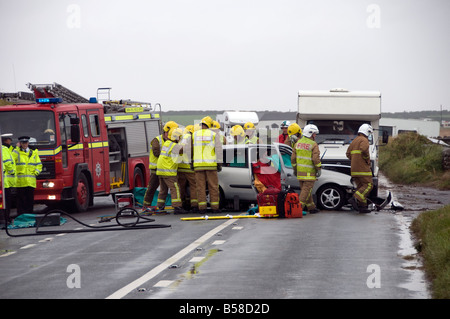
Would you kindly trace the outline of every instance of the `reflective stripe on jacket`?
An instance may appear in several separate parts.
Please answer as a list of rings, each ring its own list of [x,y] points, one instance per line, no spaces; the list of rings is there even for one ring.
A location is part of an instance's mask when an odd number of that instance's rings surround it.
[[[149,164],[149,169],[156,169],[157,167],[157,165],[158,157],[154,155],[153,148],[152,144],[151,146],[150,144]],[[163,143],[163,139],[162,135],[158,136],[154,138],[159,142],[160,148]],[[153,140],[152,141],[153,143]]]
[[[173,150],[177,143],[170,140],[166,140],[161,148],[161,152],[157,162],[156,174],[159,176],[177,176],[178,166],[178,153],[174,154]]]
[[[319,148],[317,143],[311,139],[304,136],[294,145],[294,151],[293,156],[295,156],[295,161],[291,160],[292,164],[296,167],[297,171],[297,179],[302,180],[316,181],[316,174],[317,170],[321,169],[320,154]]]
[[[186,133],[183,137],[181,141],[179,143],[183,148],[183,154],[180,155],[181,160],[178,165],[178,170],[179,172],[192,173],[194,172],[191,167],[190,162],[191,164],[192,139],[192,134],[190,133]]]
[[[15,162],[10,151],[10,148],[4,145],[2,145],[2,156],[3,168],[4,184],[4,188],[7,188],[16,187],[16,167]]]
[[[36,178],[42,170],[42,164],[38,155],[38,151],[29,149],[28,152],[17,146],[12,153],[16,166],[16,174],[17,178],[16,187],[31,187],[36,188]]]
[[[194,170],[217,170],[216,143],[215,139],[216,135],[213,131],[207,129],[202,129],[197,131],[193,135],[193,162]]]
[[[351,161],[351,176],[372,176],[370,157],[369,148],[369,143],[368,138],[360,134],[355,138],[349,146],[347,150],[346,155]]]

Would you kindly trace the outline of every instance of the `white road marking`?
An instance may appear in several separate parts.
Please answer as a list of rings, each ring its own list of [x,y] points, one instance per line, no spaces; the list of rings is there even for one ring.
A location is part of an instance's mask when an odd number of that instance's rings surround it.
[[[19,248],[22,249],[26,249],[36,246],[36,244],[31,244],[27,245]]]
[[[213,242],[212,245],[221,245],[227,241],[224,240],[217,240]]]
[[[170,280],[162,280],[160,281],[153,286],[154,287],[160,287],[165,288],[171,285],[174,281]]]
[[[189,261],[189,262],[193,262],[194,263],[202,261],[205,257],[194,257],[190,260]]]
[[[15,251],[10,251],[12,252],[8,252],[4,254],[0,255],[0,257],[6,257],[12,255],[16,253]]]
[[[169,268],[169,266],[175,264],[179,260],[208,240],[213,236],[235,222],[236,220],[230,219],[210,231],[174,255],[139,278],[105,298],[108,299],[120,299],[126,296],[127,294],[141,286],[146,282],[150,280],[156,276],[163,271]]]

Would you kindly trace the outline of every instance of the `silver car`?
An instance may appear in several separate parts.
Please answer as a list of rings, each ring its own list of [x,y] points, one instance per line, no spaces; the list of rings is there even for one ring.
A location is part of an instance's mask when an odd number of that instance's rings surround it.
[[[272,162],[279,169],[282,187],[289,187],[299,193],[300,191],[299,183],[293,172],[290,159],[292,152],[292,148],[284,144],[274,143],[270,145],[263,144],[223,145],[223,164],[221,172],[218,173],[221,202],[221,206],[230,208],[239,209],[240,204],[256,203],[257,192],[254,183],[254,176],[251,164],[257,163],[260,158],[264,157]],[[347,204],[347,200],[351,195],[353,190],[353,186],[351,182],[350,170],[349,166],[341,165],[323,164],[322,168],[322,173],[316,182],[313,189],[313,195],[316,203],[321,209],[330,210],[339,210],[342,206]]]

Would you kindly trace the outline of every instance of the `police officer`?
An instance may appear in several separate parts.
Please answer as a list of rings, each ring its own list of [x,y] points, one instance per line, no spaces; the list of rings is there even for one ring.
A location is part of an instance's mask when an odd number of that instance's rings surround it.
[[[351,160],[351,175],[356,185],[357,189],[353,196],[349,201],[355,209],[356,209],[361,213],[370,213],[367,203],[367,198],[373,187],[372,175],[369,148],[369,142],[368,138],[373,132],[372,126],[368,124],[362,124],[358,131],[358,135],[349,146],[345,155]]]
[[[220,213],[219,204],[219,193],[218,176],[217,172],[221,170],[223,154],[222,153],[222,144],[219,137],[210,129],[213,123],[212,117],[206,116],[201,121],[201,128],[193,133],[193,165],[196,179],[197,191],[199,210],[200,214],[206,214],[207,208],[206,189],[208,189],[210,198],[210,203],[213,213]]]
[[[30,136],[22,136],[18,138],[20,145],[13,150],[12,155],[16,165],[16,172],[17,180],[16,184],[17,196],[17,211],[18,215],[26,213],[33,213],[34,199],[34,191],[36,187],[36,178],[42,170],[42,164],[37,151],[29,148],[29,144]]]
[[[12,191],[16,184],[16,166],[13,158],[11,152],[12,148],[11,144],[12,140],[12,134],[8,133],[8,134],[1,134],[2,146],[3,178],[3,184],[5,193],[4,196],[5,201],[4,202],[4,215],[2,219],[4,219],[6,223],[5,224],[9,223],[10,216],[10,212],[12,197]]]
[[[317,126],[310,124],[303,129],[303,137],[295,144],[291,158],[291,162],[294,169],[297,173],[297,178],[299,182],[301,190],[299,198],[304,211],[308,211],[312,214],[320,212],[316,207],[312,197],[312,190],[316,180],[321,174],[321,170],[320,151],[318,145],[315,141],[315,137],[319,132]]]
[[[160,209],[164,209],[165,204],[169,189],[171,194],[171,199],[175,214],[184,214],[188,212],[182,208],[182,204],[180,190],[177,178],[178,166],[178,155],[180,154],[181,146],[178,142],[182,135],[183,131],[179,128],[172,128],[168,134],[168,138],[164,143],[159,157],[157,163],[157,169],[156,173],[159,178],[160,186],[160,190],[157,201],[157,207]]]
[[[159,178],[156,173],[158,157],[160,156],[161,149],[163,144],[168,138],[168,134],[170,129],[179,127],[177,123],[173,121],[169,121],[164,125],[162,134],[154,138],[151,142],[151,146],[149,156],[149,160],[150,178],[144,198],[144,202],[143,205],[147,207],[151,206],[153,201],[154,195],[160,184],[159,182]]]

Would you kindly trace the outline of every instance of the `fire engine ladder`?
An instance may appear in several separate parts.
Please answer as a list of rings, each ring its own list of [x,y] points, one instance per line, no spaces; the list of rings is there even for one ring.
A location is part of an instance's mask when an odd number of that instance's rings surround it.
[[[89,100],[85,98],[65,87],[55,82],[56,83],[50,84],[36,84],[28,83],[27,86],[29,89],[35,93],[36,98],[57,97],[62,98],[63,102],[68,103],[89,103]]]

